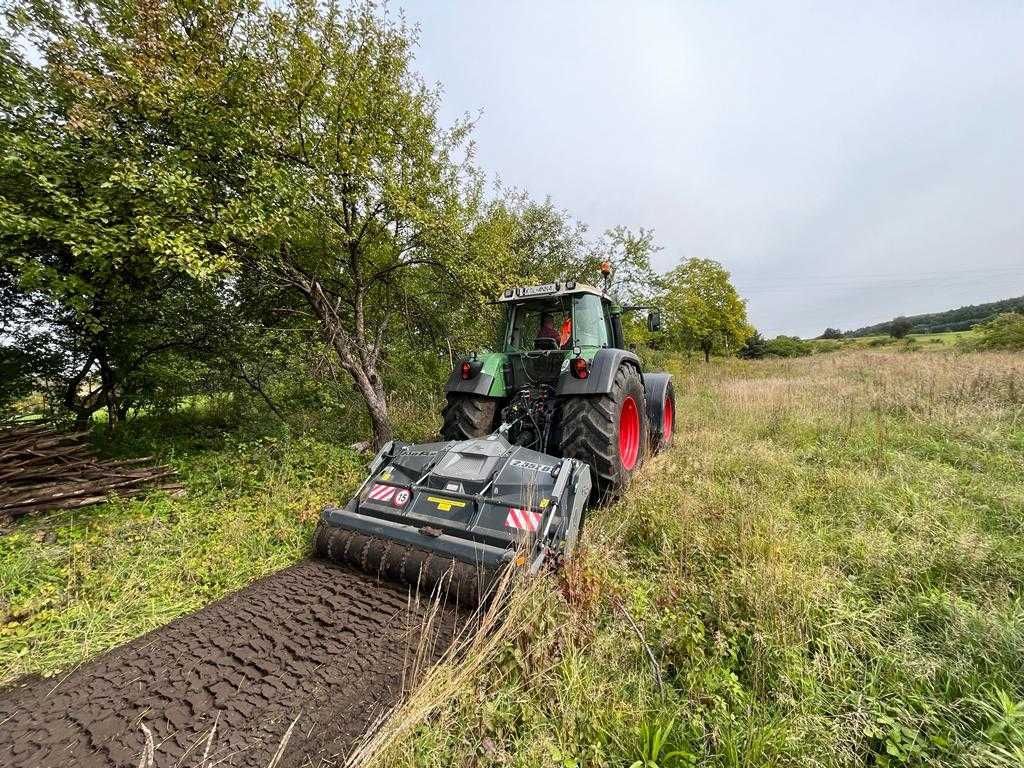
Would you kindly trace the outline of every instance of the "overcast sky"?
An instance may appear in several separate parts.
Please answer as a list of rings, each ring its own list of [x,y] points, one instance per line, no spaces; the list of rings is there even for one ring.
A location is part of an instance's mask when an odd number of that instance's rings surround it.
[[[416,64],[427,80],[443,84],[445,119],[483,110],[475,132],[480,165],[505,183],[551,199],[598,231],[617,224],[653,229],[662,248],[655,265],[663,270],[692,255],[717,259],[732,272],[754,323],[764,332],[815,335],[828,325],[847,329],[891,318],[1024,294],[1024,3],[971,0],[953,3],[841,2],[520,2],[395,0],[422,29]]]

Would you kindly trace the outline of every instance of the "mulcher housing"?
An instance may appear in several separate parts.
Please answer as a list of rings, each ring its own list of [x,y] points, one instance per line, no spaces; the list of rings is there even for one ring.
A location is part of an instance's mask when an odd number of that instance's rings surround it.
[[[404,582],[418,584],[423,591],[455,589],[462,602],[478,602],[493,575],[502,567],[517,558],[533,574],[573,549],[591,487],[590,467],[574,459],[560,459],[512,444],[499,433],[481,439],[414,445],[390,442],[379,452],[371,464],[369,477],[345,508],[328,507],[323,511],[317,545],[319,554]]]

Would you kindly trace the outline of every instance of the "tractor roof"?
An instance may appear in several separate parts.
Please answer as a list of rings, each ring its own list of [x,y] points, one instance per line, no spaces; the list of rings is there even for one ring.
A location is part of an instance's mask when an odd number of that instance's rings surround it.
[[[591,294],[607,298],[607,294],[599,288],[570,280],[568,281],[559,281],[543,285],[527,286],[508,288],[498,298],[498,302],[518,302],[538,298],[549,298],[559,296],[583,294]]]

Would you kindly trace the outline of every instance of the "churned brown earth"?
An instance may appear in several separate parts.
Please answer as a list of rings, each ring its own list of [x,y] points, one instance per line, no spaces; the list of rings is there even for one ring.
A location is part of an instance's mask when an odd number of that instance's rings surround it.
[[[409,590],[330,563],[306,561],[273,575],[198,612],[168,624],[59,678],[22,680],[0,691],[0,765],[22,768],[32,766],[138,766],[152,747],[152,766],[270,766],[295,766],[340,764],[364,729],[397,698],[417,667],[435,660],[450,643],[463,618],[455,611],[441,611],[429,622],[430,607],[410,600]]]

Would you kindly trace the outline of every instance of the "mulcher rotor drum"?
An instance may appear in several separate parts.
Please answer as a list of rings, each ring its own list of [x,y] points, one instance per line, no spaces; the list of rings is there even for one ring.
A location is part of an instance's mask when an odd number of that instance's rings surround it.
[[[479,604],[494,575],[488,569],[402,544],[389,539],[369,535],[353,530],[321,524],[317,529],[314,547],[318,557],[354,567],[364,572],[385,580],[412,586],[423,596],[436,596],[445,601],[453,601],[460,605],[474,606]]]
[[[481,439],[414,445],[389,442],[372,461],[369,476],[352,500],[342,508],[328,507],[323,511],[314,544],[318,556],[355,567],[371,575],[413,586],[423,595],[435,595],[464,604],[475,604],[484,599],[497,573],[513,562],[533,573],[569,554],[575,545],[591,486],[590,467],[576,459],[562,459],[512,444],[500,433]]]

